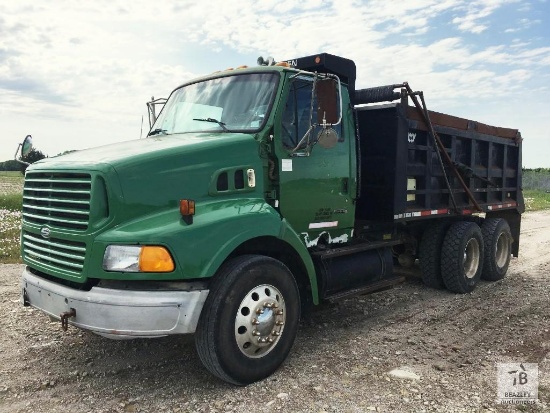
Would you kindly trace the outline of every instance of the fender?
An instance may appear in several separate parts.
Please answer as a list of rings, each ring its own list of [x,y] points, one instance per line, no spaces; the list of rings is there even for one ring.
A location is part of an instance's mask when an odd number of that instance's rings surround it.
[[[93,268],[101,268],[104,251],[109,244],[148,244],[165,246],[171,251],[177,268],[171,273],[129,273],[125,274],[108,272],[101,270],[101,274],[94,274],[94,277],[110,279],[142,280],[173,280],[207,278],[213,276],[221,265],[238,246],[251,239],[268,236],[275,237],[289,244],[299,255],[306,269],[311,286],[314,302],[318,304],[317,281],[314,266],[306,247],[286,220],[281,218],[280,214],[262,199],[254,198],[236,198],[197,203],[193,222],[188,224],[182,218],[178,209],[171,208],[116,227],[98,236],[92,250]]]

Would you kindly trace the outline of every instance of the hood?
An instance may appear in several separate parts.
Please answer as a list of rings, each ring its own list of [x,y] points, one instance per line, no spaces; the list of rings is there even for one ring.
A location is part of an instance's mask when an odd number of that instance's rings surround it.
[[[209,197],[209,189],[220,170],[235,168],[253,168],[257,171],[262,171],[262,164],[258,154],[258,144],[253,135],[240,133],[202,133],[196,135],[184,134],[153,137],[113,144],[92,149],[74,152],[57,157],[45,159],[30,166],[27,171],[54,170],[95,171],[105,177],[111,212],[129,218],[157,212],[165,208],[176,208],[180,199],[192,199],[198,202]]]
[[[150,160],[157,157],[161,158],[175,151],[179,153],[207,148],[211,149],[216,146],[224,146],[230,142],[234,142],[240,139],[253,139],[250,135],[238,133],[203,133],[195,135],[185,134],[154,136],[148,138],[115,143],[94,148],[76,151],[63,155],[50,158],[45,158],[29,166],[29,170],[35,169],[35,164],[39,169],[60,167],[67,168],[72,166],[93,168],[101,164],[107,164],[114,167],[130,163]]]

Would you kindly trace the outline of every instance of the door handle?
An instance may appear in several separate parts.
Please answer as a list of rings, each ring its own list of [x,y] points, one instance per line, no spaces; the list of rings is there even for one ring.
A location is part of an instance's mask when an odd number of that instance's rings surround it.
[[[347,194],[349,189],[349,178],[343,178],[342,183],[342,192]]]

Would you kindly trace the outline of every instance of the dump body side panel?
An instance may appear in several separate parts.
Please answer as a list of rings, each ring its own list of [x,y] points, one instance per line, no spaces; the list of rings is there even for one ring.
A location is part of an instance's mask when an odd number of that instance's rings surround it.
[[[472,121],[430,111],[433,125],[451,159],[482,211],[476,211],[473,203],[448,164],[443,159],[447,177],[458,209],[455,209],[440,164],[434,141],[416,109],[400,104],[391,104],[357,108],[359,143],[361,147],[361,191],[356,216],[361,221],[399,222],[452,215],[466,215],[476,212],[490,212],[498,210],[515,210],[520,213],[524,210],[521,188],[521,137],[517,130],[493,127]]]

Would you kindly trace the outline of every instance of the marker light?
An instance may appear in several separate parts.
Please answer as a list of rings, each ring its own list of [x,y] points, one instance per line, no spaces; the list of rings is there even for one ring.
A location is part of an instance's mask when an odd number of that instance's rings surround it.
[[[195,213],[195,201],[193,200],[187,199],[183,199],[181,200],[180,201],[180,212],[182,216],[193,216]]]

